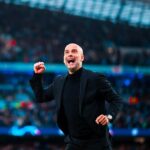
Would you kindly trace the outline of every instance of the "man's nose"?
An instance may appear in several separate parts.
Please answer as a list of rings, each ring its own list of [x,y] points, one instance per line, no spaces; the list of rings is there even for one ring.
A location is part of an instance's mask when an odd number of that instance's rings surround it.
[[[68,56],[72,56],[72,55],[71,51],[68,55]]]

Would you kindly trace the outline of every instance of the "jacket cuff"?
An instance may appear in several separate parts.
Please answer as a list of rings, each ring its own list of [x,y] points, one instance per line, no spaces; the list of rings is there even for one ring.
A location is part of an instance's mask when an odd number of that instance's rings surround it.
[[[110,123],[112,123],[114,118],[113,117],[111,114],[108,114],[107,117]]]

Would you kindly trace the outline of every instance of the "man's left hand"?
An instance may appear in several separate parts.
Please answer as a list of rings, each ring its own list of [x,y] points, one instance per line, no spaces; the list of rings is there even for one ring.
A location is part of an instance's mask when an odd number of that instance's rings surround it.
[[[108,124],[109,122],[109,120],[107,116],[102,114],[98,116],[95,121],[96,121],[97,124],[103,125],[103,126]]]

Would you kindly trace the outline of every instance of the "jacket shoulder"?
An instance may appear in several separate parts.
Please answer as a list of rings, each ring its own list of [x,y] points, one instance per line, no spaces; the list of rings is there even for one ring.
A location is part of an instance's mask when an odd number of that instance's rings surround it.
[[[103,78],[101,79],[106,78],[104,74],[96,72],[86,69],[84,69],[84,72],[87,74],[88,78],[93,78],[97,79],[98,78]]]

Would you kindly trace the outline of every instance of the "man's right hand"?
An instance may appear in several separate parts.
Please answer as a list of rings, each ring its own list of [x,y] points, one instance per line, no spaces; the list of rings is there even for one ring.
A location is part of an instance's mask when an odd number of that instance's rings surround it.
[[[34,64],[34,71],[36,74],[40,74],[44,72],[46,68],[45,67],[44,62],[38,62]]]

